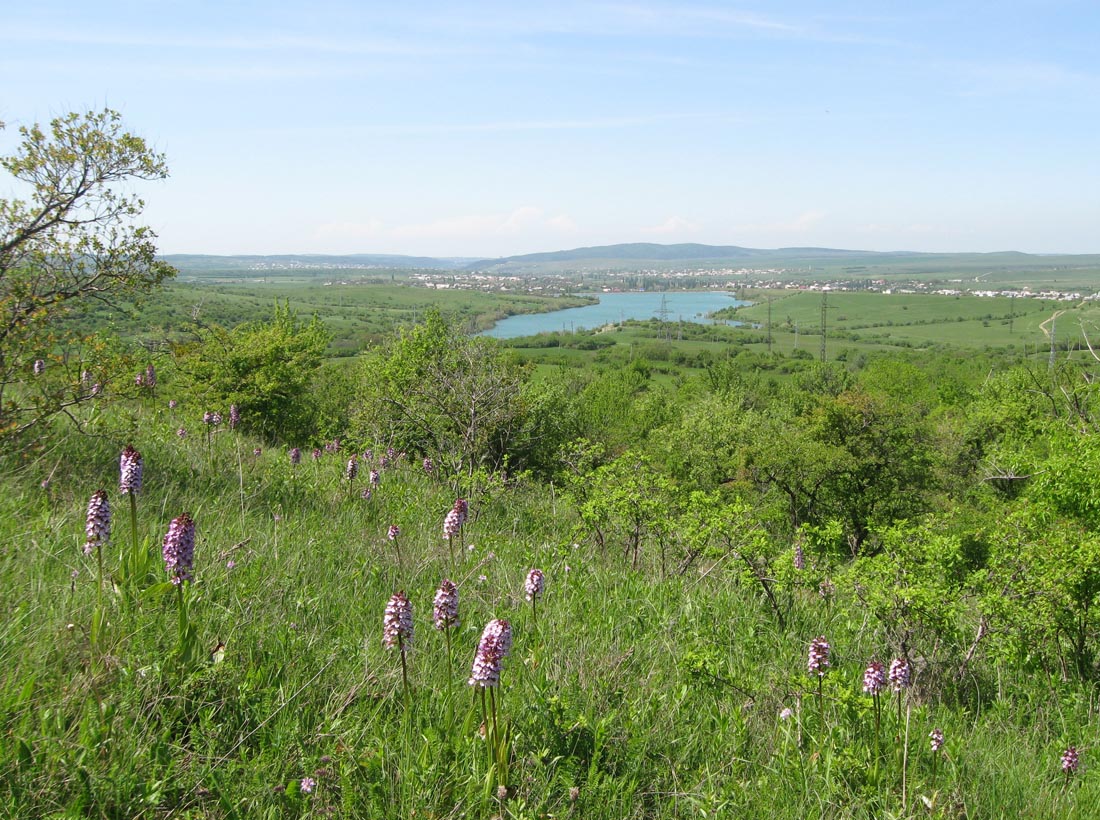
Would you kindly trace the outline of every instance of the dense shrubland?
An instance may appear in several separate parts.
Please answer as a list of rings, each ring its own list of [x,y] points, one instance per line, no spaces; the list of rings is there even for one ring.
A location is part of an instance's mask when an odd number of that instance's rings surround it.
[[[192,341],[153,351],[120,347],[118,371],[66,421],[5,439],[3,500],[0,806],[14,816],[516,816],[1090,816],[1100,788],[1093,775],[1100,588],[1094,361],[1063,361],[1052,367],[944,353],[918,360],[871,356],[846,364],[737,354],[694,376],[658,381],[651,362],[638,358],[625,367],[535,373],[499,344],[468,336],[434,312],[352,362],[323,360],[328,334],[283,305],[268,320],[192,332]],[[184,511],[196,525],[193,581],[166,581],[160,553],[176,537]],[[83,555],[86,504],[103,487],[115,512],[111,538]],[[383,648],[383,611],[400,590],[411,606],[414,634]],[[432,630],[432,593],[449,576],[460,591],[460,624]],[[141,492],[118,494],[118,457],[127,443],[144,455]],[[507,658],[482,636],[482,666],[470,669],[484,624],[507,618],[515,644]],[[526,601],[524,579],[535,566],[545,572],[545,593]],[[893,668],[898,688],[876,685],[872,660]],[[460,531],[449,519],[456,497],[470,502]],[[495,662],[500,685],[467,685]],[[134,380],[155,362],[155,384]],[[931,749],[933,728],[947,739]]]

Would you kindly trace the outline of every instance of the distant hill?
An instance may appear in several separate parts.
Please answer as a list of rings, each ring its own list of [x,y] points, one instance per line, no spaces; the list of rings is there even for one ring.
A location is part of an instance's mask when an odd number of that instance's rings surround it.
[[[479,260],[466,266],[470,269],[484,269],[505,266],[539,265],[544,263],[623,262],[660,262],[665,263],[688,262],[744,262],[766,260],[843,257],[852,258],[888,256],[880,252],[819,248],[798,248],[758,249],[732,245],[717,246],[695,243],[666,244],[648,243],[619,244],[513,256],[496,259]]]
[[[628,243],[478,260],[465,265],[467,269],[504,273],[541,273],[592,270],[620,270],[720,267],[797,270],[806,278],[882,275],[898,277],[940,275],[974,276],[1032,272],[1064,272],[1063,279],[1097,281],[1100,255],[1037,255],[1010,251],[987,253],[936,253],[901,251],[888,252],[812,247],[791,247],[772,249],[758,249],[732,245]],[[1059,280],[1056,275],[1044,279]]]
[[[259,272],[334,269],[427,269],[450,270],[462,269],[474,259],[467,257],[443,258],[380,254],[325,255],[321,254],[237,255],[172,254],[161,257],[186,275],[241,274],[248,272]]]
[[[784,279],[832,281],[850,279],[977,281],[992,284],[998,282],[1033,287],[1050,285],[1062,290],[1076,286],[1091,291],[1100,290],[1100,255],[1042,255],[1008,251],[988,253],[943,253],[896,251],[885,252],[814,247],[759,249],[733,245],[626,243],[486,259],[467,257],[431,257],[385,254],[346,254],[220,255],[176,254],[162,257],[178,269],[184,278],[217,280],[247,278],[312,278],[369,277],[371,272],[395,270],[477,271],[509,275],[550,275],[605,271],[620,272],[722,269],[782,270]]]

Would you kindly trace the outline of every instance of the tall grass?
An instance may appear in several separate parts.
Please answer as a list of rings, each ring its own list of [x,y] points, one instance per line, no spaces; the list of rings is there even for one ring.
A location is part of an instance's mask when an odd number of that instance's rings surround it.
[[[369,500],[347,490],[346,452],[292,466],[286,452],[270,448],[251,458],[252,443],[225,432],[181,440],[165,414],[135,411],[138,415],[105,417],[86,436],[60,430],[47,443],[0,455],[0,815],[22,817],[550,817],[1093,817],[1100,793],[1089,759],[1097,746],[1096,697],[1091,685],[1035,678],[992,660],[946,690],[922,685],[919,664],[902,713],[876,707],[861,687],[867,661],[888,651],[856,601],[792,587],[792,614],[781,629],[755,586],[716,566],[690,576],[665,578],[573,541],[571,510],[534,483],[458,488],[403,459],[385,469]],[[92,490],[114,483],[121,445],[131,440],[145,458],[138,540],[155,548],[172,518],[189,509],[199,532],[187,614],[201,650],[190,663],[180,663],[175,600],[163,572],[127,590],[119,577],[120,545],[105,551],[104,637],[94,658],[89,631],[97,602],[97,567],[82,551],[85,504]],[[479,693],[466,683],[482,626],[495,617],[510,620],[515,642],[494,698],[508,732],[507,787],[494,777]],[[407,658],[407,700],[400,665],[383,647],[380,613],[396,590],[405,590],[416,616],[416,640]],[[445,576],[461,590],[461,624],[447,631],[431,629],[432,595]],[[440,529],[457,491],[470,499],[470,517],[452,545]],[[805,647],[819,635],[831,646],[828,675],[808,675]],[[1081,749],[1081,769],[1072,780],[1063,777],[1059,756],[1070,743]],[[535,565],[546,575],[537,611],[526,598],[525,579]],[[927,734],[942,726],[947,744],[933,755]],[[386,535],[400,521],[401,561]],[[47,489],[39,483],[60,462]]]

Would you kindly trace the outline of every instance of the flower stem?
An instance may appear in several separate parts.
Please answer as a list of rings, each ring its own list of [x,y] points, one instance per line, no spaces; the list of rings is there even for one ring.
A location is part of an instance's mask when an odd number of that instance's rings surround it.
[[[133,555],[136,561],[139,550],[137,520],[136,497],[136,492],[132,489],[128,492],[130,503],[130,512]]]
[[[409,686],[408,682],[406,654],[403,638],[398,634],[398,646],[401,659],[403,687],[406,704],[407,709],[411,703]]]

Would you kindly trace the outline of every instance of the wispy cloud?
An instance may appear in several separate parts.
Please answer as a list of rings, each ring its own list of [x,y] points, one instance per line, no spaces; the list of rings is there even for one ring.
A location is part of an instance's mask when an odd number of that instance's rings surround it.
[[[237,52],[317,53],[339,55],[363,55],[425,57],[452,56],[468,56],[485,53],[483,48],[459,45],[455,42],[441,43],[436,40],[422,42],[413,37],[397,38],[359,37],[352,39],[337,35],[330,37],[311,37],[287,34],[276,31],[229,35],[205,34],[200,36],[147,31],[139,29],[70,29],[47,27],[11,25],[0,29],[0,42],[27,44],[32,43],[102,47]]]
[[[956,60],[938,62],[935,67],[965,83],[967,93],[978,94],[1017,94],[1021,92],[1038,92],[1070,89],[1100,91],[1100,74],[1083,71],[1058,63],[1046,61],[987,61]]]

